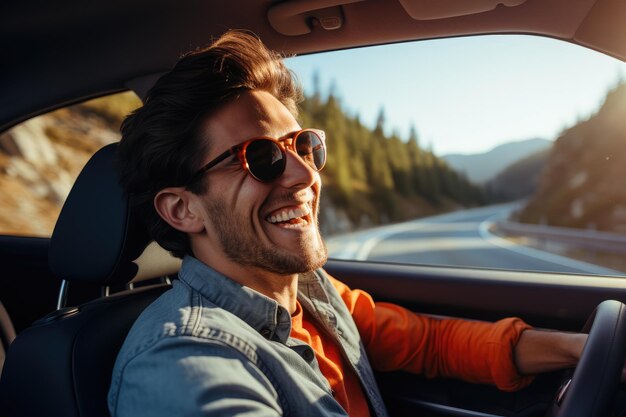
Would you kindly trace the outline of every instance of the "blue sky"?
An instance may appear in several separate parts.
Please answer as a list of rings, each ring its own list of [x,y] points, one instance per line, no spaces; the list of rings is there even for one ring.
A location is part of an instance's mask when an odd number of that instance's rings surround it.
[[[304,56],[288,60],[287,64],[298,76],[308,94],[312,92],[314,72],[318,71],[324,93],[334,84],[345,109],[360,116],[364,124],[373,125],[381,107],[384,105],[388,131],[395,129],[405,138],[412,123],[416,126],[422,146],[431,146],[436,154],[484,152],[503,142],[539,137],[554,140],[563,129],[590,115],[597,110],[609,88],[615,85],[620,76],[626,76],[626,64],[586,48],[547,38],[513,35],[498,35],[425,41]]]

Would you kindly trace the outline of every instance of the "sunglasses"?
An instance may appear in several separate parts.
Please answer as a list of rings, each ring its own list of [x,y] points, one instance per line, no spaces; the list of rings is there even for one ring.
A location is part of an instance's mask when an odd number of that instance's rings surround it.
[[[194,173],[189,183],[193,183],[199,179],[209,170],[230,156],[236,155],[245,171],[260,182],[270,182],[275,180],[283,174],[286,166],[286,149],[292,150],[309,166],[316,171],[320,171],[326,163],[325,131],[314,129],[305,129],[293,133],[288,137],[279,140],[268,137],[260,137],[250,139],[232,147],[205,165]]]

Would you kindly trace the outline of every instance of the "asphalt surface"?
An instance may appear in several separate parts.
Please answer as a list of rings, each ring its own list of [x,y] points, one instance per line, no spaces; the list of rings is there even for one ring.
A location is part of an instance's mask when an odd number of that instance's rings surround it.
[[[493,222],[507,217],[516,204],[507,204],[460,211],[451,213],[344,235],[331,237],[326,240],[331,258],[429,265],[492,268],[512,270],[617,275],[624,274],[607,268],[522,246],[489,233],[489,225]]]

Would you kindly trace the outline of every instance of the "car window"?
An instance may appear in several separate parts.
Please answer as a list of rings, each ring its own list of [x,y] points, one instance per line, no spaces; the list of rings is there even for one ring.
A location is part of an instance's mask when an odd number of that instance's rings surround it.
[[[0,135],[0,187],[2,194],[0,201],[0,235],[36,236],[45,237],[51,235],[57,217],[75,179],[90,156],[103,146],[119,140],[119,127],[124,115],[140,105],[140,101],[133,93],[125,92],[95,99],[60,109],[38,116],[13,127]]]
[[[302,105],[302,125],[326,129],[329,157],[323,176],[325,186],[320,223],[332,258],[418,264],[611,275],[623,275],[626,268],[626,190],[624,186],[626,142],[626,87],[622,79],[626,64],[594,51],[556,40],[537,37],[500,35],[435,40],[334,52],[292,58],[287,63],[304,85],[305,99]]]

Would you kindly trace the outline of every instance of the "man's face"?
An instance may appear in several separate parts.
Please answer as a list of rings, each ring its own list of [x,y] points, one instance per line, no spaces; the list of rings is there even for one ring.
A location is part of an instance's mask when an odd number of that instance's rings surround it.
[[[319,174],[303,161],[292,150],[287,150],[287,161],[285,171],[281,177],[269,183],[259,182],[245,172],[236,156],[232,156],[211,169],[206,175],[207,192],[201,196],[205,212],[204,224],[212,244],[219,244],[217,256],[225,256],[229,261],[284,275],[305,272],[321,267],[327,259],[327,252],[318,229],[318,214],[321,183]],[[284,105],[269,93],[261,91],[246,92],[210,117],[205,124],[206,135],[211,141],[209,154],[205,159],[205,163],[231,147],[253,137],[268,136],[278,139],[302,129]]]

